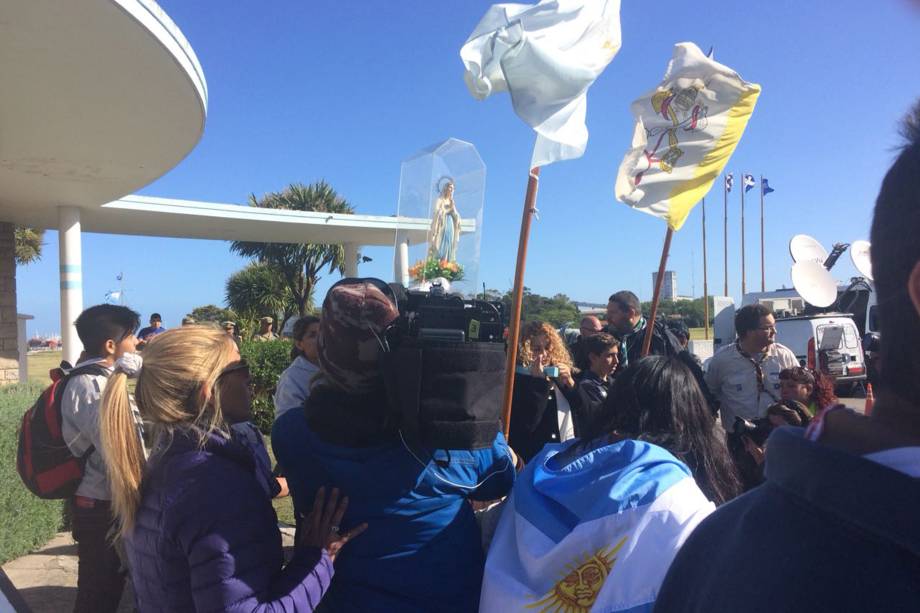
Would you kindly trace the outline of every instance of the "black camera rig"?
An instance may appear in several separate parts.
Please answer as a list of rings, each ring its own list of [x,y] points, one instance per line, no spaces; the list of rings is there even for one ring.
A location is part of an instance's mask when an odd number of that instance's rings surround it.
[[[504,382],[505,358],[503,311],[501,303],[478,300],[464,300],[461,296],[446,294],[436,285],[430,292],[408,291],[398,286],[394,288],[401,316],[386,331],[386,351],[382,354],[381,363],[385,378],[389,403],[398,416],[402,431],[411,439],[427,447],[450,449],[472,449],[488,447],[492,444],[501,424],[501,394]]]

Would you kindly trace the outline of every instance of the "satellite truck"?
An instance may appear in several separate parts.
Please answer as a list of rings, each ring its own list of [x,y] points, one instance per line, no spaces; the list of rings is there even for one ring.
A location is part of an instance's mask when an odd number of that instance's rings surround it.
[[[776,316],[777,340],[794,352],[802,365],[820,371],[833,378],[840,393],[847,396],[874,374],[874,362],[879,343],[877,318],[870,257],[870,244],[863,240],[848,244],[836,243],[830,254],[812,237],[800,233],[790,240],[790,252],[794,262],[791,272],[793,288],[773,291],[748,293],[743,298],[742,305],[761,303],[771,308]],[[715,338],[724,345],[734,338],[734,306],[729,298],[716,298]],[[854,265],[861,276],[852,278],[849,283],[839,286],[829,271],[848,247]]]

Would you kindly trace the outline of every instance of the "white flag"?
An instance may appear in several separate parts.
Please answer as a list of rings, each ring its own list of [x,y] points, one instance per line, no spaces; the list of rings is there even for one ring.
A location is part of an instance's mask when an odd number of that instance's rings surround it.
[[[490,7],[462,48],[460,54],[466,68],[465,79],[470,92],[478,99],[484,99],[494,92],[509,91],[516,114],[536,131],[537,137],[531,163],[532,168],[549,164],[555,161],[580,157],[586,148],[588,133],[585,123],[587,90],[616,54],[621,46],[619,14],[620,0],[542,0],[535,5],[513,4],[497,4]]]
[[[676,45],[663,81],[657,88],[634,102],[631,107],[636,120],[632,146],[620,165],[615,190],[617,199],[636,209],[665,219],[673,230],[679,230],[695,204],[706,194],[729,160],[743,133],[761,90],[759,85],[746,82],[734,71],[708,57],[693,43],[681,43]]]

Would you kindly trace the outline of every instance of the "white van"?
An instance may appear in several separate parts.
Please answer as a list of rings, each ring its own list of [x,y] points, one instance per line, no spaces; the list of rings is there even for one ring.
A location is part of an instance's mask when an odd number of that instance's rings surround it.
[[[850,315],[837,313],[826,313],[817,315],[785,317],[776,319],[776,340],[793,351],[801,365],[820,371],[834,378],[838,385],[854,384],[866,380],[866,366],[858,327]]]

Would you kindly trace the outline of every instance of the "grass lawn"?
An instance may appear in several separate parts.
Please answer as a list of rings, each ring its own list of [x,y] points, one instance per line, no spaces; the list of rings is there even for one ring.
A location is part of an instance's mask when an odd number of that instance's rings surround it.
[[[50,370],[59,366],[62,358],[62,351],[53,351],[35,352],[27,354],[28,381],[40,383],[47,385],[51,383],[49,375]]]
[[[690,328],[690,340],[704,340],[705,336],[705,328],[701,327],[696,328]],[[710,327],[710,339],[714,338],[713,337],[713,331]]]

